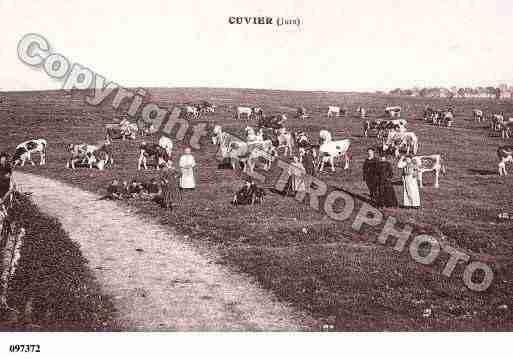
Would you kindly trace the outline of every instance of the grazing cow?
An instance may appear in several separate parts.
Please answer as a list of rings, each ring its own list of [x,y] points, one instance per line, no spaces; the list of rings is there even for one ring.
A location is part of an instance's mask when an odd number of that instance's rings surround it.
[[[511,162],[513,162],[513,146],[507,145],[509,146],[500,146],[497,150],[497,154],[500,160],[498,165],[499,175],[500,176],[505,176],[509,173],[506,170],[506,163]]]
[[[367,111],[362,107],[358,107],[356,111],[358,116],[362,119],[366,118],[366,115]]]
[[[401,115],[401,110],[402,110],[400,106],[390,106],[385,108],[385,115],[392,119],[395,118],[399,118]]]
[[[142,142],[139,148],[140,152],[138,162],[138,171],[143,167],[147,169],[147,157],[153,157],[155,161],[157,170],[163,166],[170,167],[170,159],[168,156],[166,149],[157,144]]]
[[[386,139],[383,140],[383,151],[388,152],[390,151],[394,153],[396,157],[399,157],[399,151],[404,148],[407,154],[411,153],[416,154],[418,150],[418,139],[414,132],[391,130],[388,135]]]
[[[513,118],[509,118],[508,120],[505,120],[504,116],[501,112],[501,114],[493,114],[492,118],[491,119],[491,135],[498,133],[500,134],[502,138],[509,138],[511,134],[513,127]]]
[[[377,132],[377,138],[380,139],[387,135],[387,132],[394,129],[400,131],[405,131],[406,129],[407,121],[404,119],[394,119],[390,120],[378,119],[368,120],[364,122],[363,129],[363,133],[364,137],[368,137],[369,131],[373,130]]]
[[[491,118],[490,129],[491,135],[493,135],[493,134],[501,131],[501,125],[504,121],[504,115],[502,114],[494,113]]]
[[[473,117],[474,121],[479,122],[479,123],[483,121],[484,117],[484,114],[482,110],[478,109],[474,109],[473,112]]]
[[[91,170],[95,166],[101,170],[107,166],[112,166],[114,162],[112,155],[111,143],[107,141],[98,145],[82,144],[69,144],[67,147],[69,153],[70,151],[71,156],[66,165],[67,168],[75,169],[77,164],[88,166]]]
[[[274,160],[277,156],[277,152],[270,140],[265,140],[265,141],[249,143],[247,145],[247,158],[245,158],[245,166],[244,171],[248,173],[253,173],[255,167],[258,160],[264,159],[264,170],[269,170]]]
[[[24,166],[26,161],[30,161],[32,165],[35,165],[30,156],[35,153],[39,153],[40,157],[40,165],[46,165],[46,159],[47,141],[44,139],[34,139],[21,143],[16,147],[14,155],[12,161],[13,166],[19,165],[22,167]]]
[[[252,117],[253,113],[253,109],[249,107],[238,106],[236,109],[236,111],[235,115],[236,119],[241,119],[242,115],[246,115],[247,119],[249,119]]]
[[[278,134],[277,138],[278,140],[278,144],[276,150],[277,151],[278,151],[283,148],[285,149],[284,154],[286,157],[290,152],[290,155],[292,155],[293,149],[293,135],[288,131],[284,128],[282,128],[278,130]]]
[[[111,140],[116,139],[120,139],[124,140],[128,138],[129,139],[135,140],[136,134],[139,130],[138,124],[131,123],[125,119],[118,123],[110,124],[105,124],[106,132],[106,140],[110,142]]]
[[[419,184],[422,189],[423,185],[423,180],[422,173],[427,172],[433,171],[435,174],[435,182],[434,187],[439,189],[439,176],[440,172],[445,175],[446,171],[445,164],[443,160],[443,156],[440,154],[435,154],[431,155],[415,156],[411,158],[416,163],[418,170],[418,178]]]
[[[383,124],[385,121],[381,119],[375,119],[373,120],[366,120],[363,125],[363,135],[364,137],[368,137],[369,133],[369,131],[374,130],[372,131],[377,131],[377,135],[379,139],[381,136],[381,132]]]

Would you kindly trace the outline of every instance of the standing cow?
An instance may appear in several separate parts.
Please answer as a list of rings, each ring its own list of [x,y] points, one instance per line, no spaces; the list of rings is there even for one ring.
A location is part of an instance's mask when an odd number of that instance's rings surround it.
[[[240,119],[241,119],[244,114],[248,120],[253,116],[253,109],[250,107],[238,106],[236,109],[235,118],[239,120]]]
[[[349,152],[348,152],[351,142],[349,139],[339,140],[333,141],[332,137],[330,132],[326,130],[321,130],[319,133],[320,141],[318,163],[319,168],[319,172],[322,172],[326,163],[330,164],[333,173],[335,172],[334,163],[335,160],[340,157],[344,157],[345,162],[344,169],[348,169],[350,160]]]
[[[500,160],[498,166],[499,176],[505,176],[509,173],[506,170],[506,164],[509,162],[513,162],[513,146],[500,146],[497,150],[497,154]]]
[[[338,106],[329,106],[328,109],[327,116],[328,118],[335,117],[339,117],[341,113],[341,108]]]
[[[474,109],[473,111],[473,115],[474,121],[478,122],[478,123],[482,122],[484,118],[484,114],[482,110],[478,109]]]

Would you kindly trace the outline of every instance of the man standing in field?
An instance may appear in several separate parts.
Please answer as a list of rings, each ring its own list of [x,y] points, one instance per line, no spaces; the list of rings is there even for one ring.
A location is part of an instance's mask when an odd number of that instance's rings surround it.
[[[372,148],[368,148],[367,153],[368,151],[368,158],[364,161],[363,168],[363,179],[367,186],[369,190],[371,200],[375,203],[377,199],[376,194],[378,184],[377,181],[377,167],[378,161],[375,155],[375,150]]]

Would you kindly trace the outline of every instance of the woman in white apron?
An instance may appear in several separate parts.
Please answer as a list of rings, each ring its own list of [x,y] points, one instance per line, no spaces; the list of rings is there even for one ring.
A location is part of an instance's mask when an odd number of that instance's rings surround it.
[[[196,185],[194,175],[194,168],[196,167],[196,163],[190,148],[186,148],[184,154],[180,157],[179,162],[179,166],[181,174],[180,181],[180,189],[194,189]]]
[[[418,182],[418,169],[416,164],[411,157],[406,157],[402,156],[398,163],[398,167],[402,170],[403,192],[403,203],[404,207],[413,208],[420,208],[420,198]]]

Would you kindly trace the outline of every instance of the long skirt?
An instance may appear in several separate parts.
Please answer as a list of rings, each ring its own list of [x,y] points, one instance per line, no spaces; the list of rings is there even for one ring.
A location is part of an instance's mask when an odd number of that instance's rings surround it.
[[[406,207],[420,207],[420,198],[418,182],[416,178],[411,175],[401,177],[403,178],[403,205]]]

